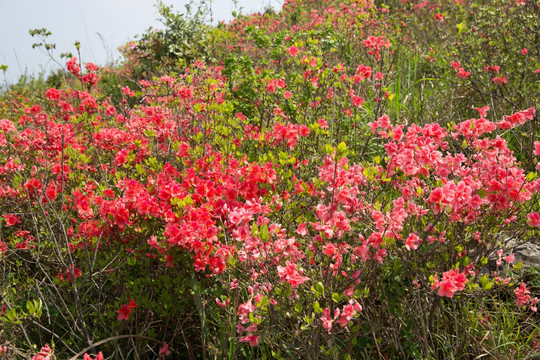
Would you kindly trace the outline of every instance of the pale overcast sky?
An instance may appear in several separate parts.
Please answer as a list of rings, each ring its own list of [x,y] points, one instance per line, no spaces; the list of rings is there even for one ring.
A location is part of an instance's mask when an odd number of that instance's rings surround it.
[[[55,54],[57,59],[62,52],[76,53],[74,43],[77,39],[81,44],[81,56],[84,62],[90,61],[99,64],[103,64],[112,59],[118,59],[117,47],[140,34],[150,27],[160,27],[161,23],[157,19],[156,0],[0,0],[0,65],[5,64],[8,68],[6,75],[8,84],[16,81],[22,72],[37,73],[42,69],[49,70],[57,67],[40,49],[32,49],[32,44],[39,41],[29,35],[29,29],[44,28],[52,32],[48,42],[56,44]],[[261,11],[270,6],[277,10],[281,9],[284,0],[238,0],[237,3],[244,13]],[[214,22],[232,19],[232,12],[235,8],[232,0],[211,0]],[[170,4],[178,12],[185,12],[185,5],[190,0],[164,0],[164,4]],[[4,83],[4,74],[0,71],[0,83]]]

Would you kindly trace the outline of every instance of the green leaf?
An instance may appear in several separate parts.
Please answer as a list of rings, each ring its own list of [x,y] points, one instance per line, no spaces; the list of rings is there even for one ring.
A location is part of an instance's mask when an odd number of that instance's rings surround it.
[[[344,297],[343,294],[333,293],[332,296],[332,300],[337,303],[339,303],[343,298]]]
[[[5,313],[5,317],[11,322],[15,322],[15,321],[17,318],[17,314],[15,308],[12,308],[12,309],[8,311]]]
[[[530,182],[531,181],[535,180],[538,176],[539,175],[535,172],[530,172],[528,175],[527,173],[526,180]]]
[[[347,149],[346,143],[342,142],[340,143],[339,143],[337,147],[337,151],[338,155],[344,155],[346,153]]]
[[[315,286],[315,288],[317,292],[318,293],[322,295],[324,295],[325,290],[324,285],[320,282],[318,282]]]
[[[26,303],[26,308],[27,308],[29,313],[32,314],[36,313],[35,312],[35,308],[33,304],[29,299]]]
[[[22,175],[20,174],[16,174],[13,178],[13,186],[14,188],[18,188],[22,181]]]
[[[250,312],[248,316],[249,316],[249,320],[253,323],[257,323],[257,320],[253,314],[253,313]]]
[[[368,297],[370,292],[369,286],[368,288],[367,286],[363,289],[362,293],[363,297]]]
[[[334,151],[334,149],[330,144],[326,144],[324,147],[324,152],[329,155],[331,155]]]
[[[154,137],[155,135],[155,133],[153,129],[147,129],[143,131],[143,134],[147,137]]]
[[[266,241],[269,237],[268,228],[267,224],[262,224],[260,230],[260,234],[259,234],[262,241]]]
[[[479,282],[484,290],[489,290],[491,289],[493,285],[492,281],[489,280],[486,274],[479,279]]]
[[[270,302],[267,297],[266,295],[262,297],[259,303],[257,303],[257,307],[262,308],[264,308],[270,304]]]

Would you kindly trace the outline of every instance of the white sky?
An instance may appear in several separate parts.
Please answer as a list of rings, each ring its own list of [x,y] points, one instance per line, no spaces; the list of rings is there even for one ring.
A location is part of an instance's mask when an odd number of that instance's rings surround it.
[[[29,35],[29,29],[44,28],[52,32],[47,42],[56,44],[54,55],[57,60],[60,54],[66,52],[77,53],[74,44],[77,39],[81,44],[81,56],[83,62],[93,62],[102,65],[111,60],[120,57],[116,48],[151,27],[162,27],[157,15],[156,0],[0,0],[0,65],[4,64],[9,67],[5,75],[0,71],[0,83],[14,83],[22,73],[37,73],[41,70],[49,70],[58,67],[39,49],[32,49],[32,44],[40,41]],[[264,10],[268,5],[279,11],[284,0],[237,0],[237,6],[242,8],[242,13],[250,13]],[[214,22],[232,19],[232,11],[236,9],[232,0],[211,0]],[[185,5],[190,0],[164,0],[164,4],[171,4],[176,12],[185,12]]]

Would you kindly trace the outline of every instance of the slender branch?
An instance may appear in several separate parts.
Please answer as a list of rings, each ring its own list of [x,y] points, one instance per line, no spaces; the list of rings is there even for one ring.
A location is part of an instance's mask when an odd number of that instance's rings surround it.
[[[161,344],[163,342],[161,341],[150,337],[139,335],[120,335],[112,337],[111,337],[101,340],[86,348],[81,351],[74,356],[68,359],[71,360],[76,360],[81,356],[85,354],[88,351],[100,345],[113,341],[121,339],[128,339],[135,338],[153,341]]]

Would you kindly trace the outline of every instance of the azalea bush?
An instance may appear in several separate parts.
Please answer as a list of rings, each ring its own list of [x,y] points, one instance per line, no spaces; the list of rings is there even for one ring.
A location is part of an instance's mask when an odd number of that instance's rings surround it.
[[[176,13],[171,6],[158,1],[156,6],[158,11],[160,21],[164,26],[163,30],[150,28],[142,35],[120,48],[125,61],[120,72],[134,79],[140,79],[147,78],[165,71],[177,71],[197,60],[211,62],[216,61],[210,55],[209,51],[215,41],[220,41],[215,38],[221,32],[209,26],[206,22],[213,20],[209,2],[203,1],[196,3],[191,1],[185,6],[186,14]]]
[[[326,2],[322,1],[285,1],[282,11],[241,16],[210,31],[220,39],[206,48],[204,57],[186,56],[180,61],[154,61],[146,74],[135,66],[155,57],[155,50],[135,45],[125,52],[129,63],[119,70],[103,68],[73,56],[66,63],[67,77],[61,86],[28,94],[14,88],[2,94],[0,110],[1,308],[0,355],[6,358],[62,359],[149,358],[231,359],[374,358],[524,358],[537,356],[540,344],[537,310],[539,271],[518,261],[508,240],[523,244],[539,238],[540,216],[540,138],[537,134],[540,50],[531,35],[520,37],[524,44],[507,46],[495,28],[488,46],[500,51],[486,66],[467,49],[481,42],[472,29],[483,27],[497,3],[412,3]],[[535,4],[521,1],[504,8],[513,25],[534,28]],[[167,9],[170,32],[184,19]],[[160,36],[175,42],[166,29]],[[507,75],[498,72],[504,59]],[[501,81],[486,78],[500,73]]]

